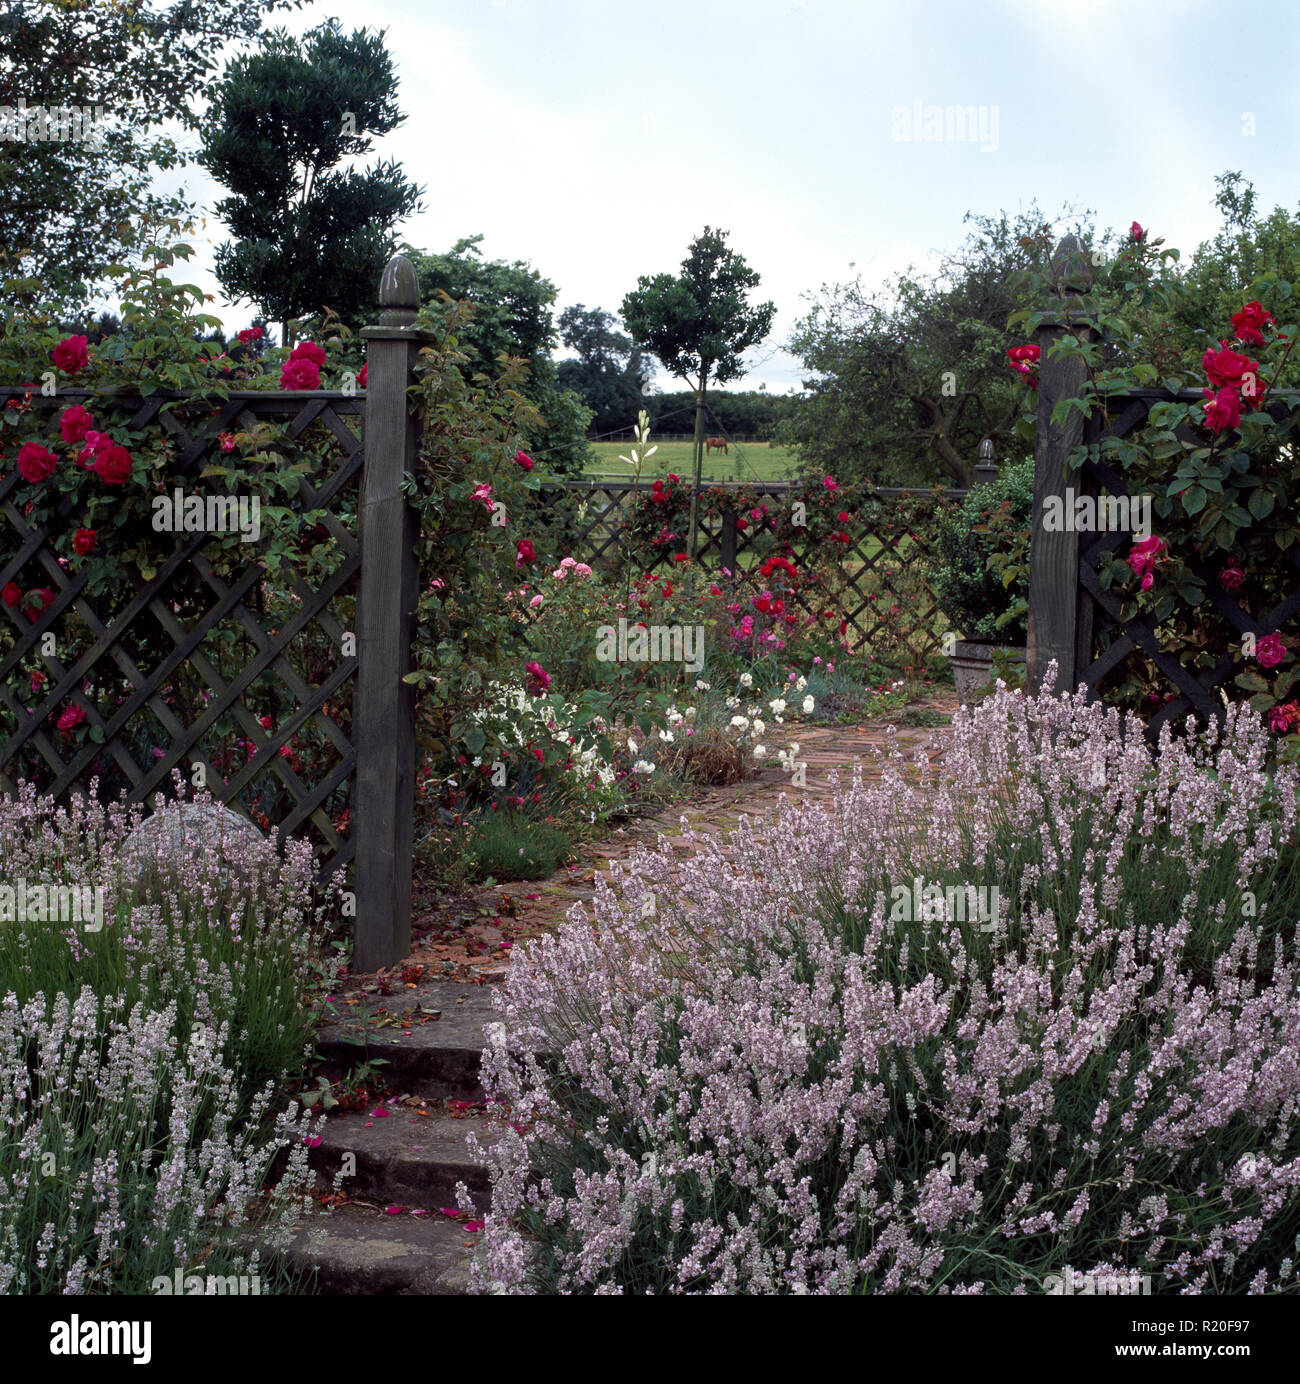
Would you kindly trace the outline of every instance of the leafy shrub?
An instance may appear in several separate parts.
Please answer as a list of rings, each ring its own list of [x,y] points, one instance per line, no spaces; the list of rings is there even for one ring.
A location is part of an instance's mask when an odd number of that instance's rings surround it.
[[[481,877],[499,880],[529,880],[545,878],[555,873],[571,854],[573,840],[556,826],[512,812],[488,811],[474,822],[468,850]]]
[[[486,1290],[598,1293],[1028,1293],[1066,1270],[1105,1275],[1151,1274],[1154,1292],[1294,1292],[1300,1201],[1300,1069],[1293,1056],[1300,1011],[1300,770],[1268,763],[1269,733],[1249,709],[1230,711],[1223,731],[1165,740],[1158,761],[1136,721],[1074,695],[1028,697],[1005,691],[956,716],[945,781],[907,784],[896,752],[879,783],[842,785],[828,806],[787,807],[760,833],[743,821],[729,848],[708,836],[682,861],[667,842],[626,862],[618,889],[598,882],[591,917],[577,911],[556,935],[528,944],[497,1002],[511,1041],[484,1058],[488,1092],[511,1108],[489,1157],[494,1191],[477,1285]]]
[[[1022,646],[1027,639],[1027,625],[1023,614],[1000,628],[998,620],[1018,600],[1027,601],[1028,586],[1027,570],[1005,587],[991,561],[999,547],[988,520],[996,515],[1028,536],[1032,521],[1034,476],[1032,459],[1008,465],[993,483],[971,489],[954,511],[940,511],[936,516],[934,545],[928,565],[929,582],[942,610],[958,625],[966,640]]]

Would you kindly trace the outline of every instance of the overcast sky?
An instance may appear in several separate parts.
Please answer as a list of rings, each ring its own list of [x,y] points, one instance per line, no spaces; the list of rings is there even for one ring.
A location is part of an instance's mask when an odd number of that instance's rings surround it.
[[[1101,227],[1140,222],[1187,253],[1216,230],[1214,175],[1239,168],[1255,183],[1263,210],[1300,203],[1300,2],[1257,0],[1246,9],[1193,0],[1148,4],[1122,0],[910,0],[661,0],[639,5],[568,0],[324,0],[276,21],[297,32],[335,15],[347,26],[386,29],[407,122],[375,147],[425,188],[425,209],[400,228],[404,239],[434,252],[481,231],[487,257],[527,260],[558,286],[557,310],[578,302],[615,311],[639,275],[677,270],[691,238],[707,224],[729,230],[731,243],[763,277],[758,296],[778,304],[774,331],[737,387],[797,388],[799,365],[781,349],[810,289],[859,274],[872,283],[961,243],[966,211],[1092,209]],[[199,281],[218,295],[217,310],[231,330],[247,324],[252,309],[226,304],[209,266],[224,228],[209,216],[200,254]],[[918,139],[938,109],[974,106],[977,127],[939,140]],[[207,209],[223,194],[198,168],[189,170],[185,185]]]

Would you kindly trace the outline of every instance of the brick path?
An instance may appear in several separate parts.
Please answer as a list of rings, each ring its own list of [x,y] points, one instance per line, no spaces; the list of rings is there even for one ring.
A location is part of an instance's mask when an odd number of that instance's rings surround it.
[[[672,838],[681,834],[683,814],[695,832],[716,836],[728,833],[743,815],[762,816],[774,808],[781,794],[812,801],[830,795],[829,772],[837,768],[845,778],[856,758],[862,760],[865,777],[879,776],[872,766],[872,749],[883,748],[891,735],[908,760],[922,747],[928,747],[932,764],[940,761],[952,727],[912,727],[879,721],[853,726],[810,726],[787,722],[785,740],[799,743],[798,761],[807,764],[805,788],[791,788],[789,776],[777,767],[765,768],[739,784],[703,789],[579,847],[578,860],[547,880],[514,882],[449,897],[429,891],[417,894],[412,955],[377,980],[381,993],[437,978],[472,984],[494,984],[505,979],[512,946],[560,924],[573,903],[593,898],[596,874],[607,872],[608,861],[625,859],[638,845],[653,845],[660,833]],[[950,716],[958,704],[951,692],[912,706]],[[375,979],[357,977],[352,983],[356,988],[374,990]]]

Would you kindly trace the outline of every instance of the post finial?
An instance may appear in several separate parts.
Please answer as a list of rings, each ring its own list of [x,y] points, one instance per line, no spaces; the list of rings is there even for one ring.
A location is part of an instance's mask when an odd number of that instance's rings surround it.
[[[380,320],[382,325],[393,327],[407,327],[415,321],[420,304],[418,277],[414,268],[407,256],[397,253],[390,258],[384,269],[379,286],[379,303],[382,310]]]
[[[1073,233],[1063,236],[1052,257],[1051,270],[1054,294],[1063,297],[1085,294],[1090,291],[1093,281],[1093,273],[1091,259],[1081,239]]]
[[[995,481],[999,475],[994,459],[994,447],[991,439],[986,438],[981,441],[978,450],[978,461],[974,471],[975,483],[979,485],[989,484]]]

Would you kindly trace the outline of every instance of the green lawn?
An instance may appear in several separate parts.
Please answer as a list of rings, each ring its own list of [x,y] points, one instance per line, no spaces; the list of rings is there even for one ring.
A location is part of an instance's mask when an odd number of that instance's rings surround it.
[[[768,481],[789,479],[794,466],[793,450],[764,443],[732,444],[729,453],[706,454],[703,474],[706,479],[717,482],[733,479],[737,481]],[[688,442],[667,442],[658,444],[658,450],[643,467],[642,478],[649,481],[673,471],[687,480],[691,474],[692,444]],[[590,445],[598,460],[588,467],[587,474],[596,474],[607,478],[630,479],[633,474],[631,467],[619,460],[619,455],[631,455],[631,443],[596,442]],[[656,445],[652,436],[651,445]]]

